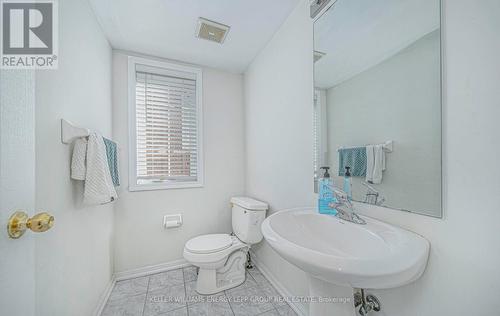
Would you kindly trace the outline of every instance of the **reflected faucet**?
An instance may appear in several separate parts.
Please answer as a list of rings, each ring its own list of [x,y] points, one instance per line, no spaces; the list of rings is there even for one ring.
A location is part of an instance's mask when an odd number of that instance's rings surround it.
[[[361,182],[363,183],[361,184],[367,187],[367,191],[365,195],[365,198],[364,203],[380,206],[386,201],[385,197],[381,196],[379,192],[373,187],[369,184],[365,182]]]
[[[334,187],[330,187],[337,202],[333,202],[329,204],[329,207],[333,208],[337,210],[337,214],[335,216],[339,218],[353,223],[363,225],[367,222],[358,215],[354,212],[354,208],[351,201],[348,198],[347,193]]]

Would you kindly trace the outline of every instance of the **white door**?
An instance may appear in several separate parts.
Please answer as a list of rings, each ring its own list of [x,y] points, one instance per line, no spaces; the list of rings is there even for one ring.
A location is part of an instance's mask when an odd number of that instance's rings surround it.
[[[34,141],[35,113],[34,105],[35,101],[35,76],[33,71],[11,70],[0,70],[0,225],[0,315],[19,316],[35,316],[35,241],[36,235],[29,230],[19,239],[11,239],[7,232],[7,226],[10,216],[17,210],[25,210],[30,217],[34,214],[35,184],[35,145]]]

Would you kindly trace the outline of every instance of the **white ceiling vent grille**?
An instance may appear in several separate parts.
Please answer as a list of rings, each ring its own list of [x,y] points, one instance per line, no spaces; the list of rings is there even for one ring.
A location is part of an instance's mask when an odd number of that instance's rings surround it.
[[[197,37],[203,39],[213,41],[219,43],[223,43],[229,31],[230,27],[226,25],[205,19],[200,17],[198,22],[197,33]]]

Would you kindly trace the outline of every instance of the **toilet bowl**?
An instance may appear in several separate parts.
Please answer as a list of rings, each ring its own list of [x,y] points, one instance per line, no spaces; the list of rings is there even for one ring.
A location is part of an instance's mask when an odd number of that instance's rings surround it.
[[[232,207],[232,218],[233,234],[208,234],[195,237],[186,242],[183,255],[188,262],[199,268],[196,287],[196,291],[201,294],[207,295],[216,293],[239,285],[245,281],[245,264],[247,260],[247,255],[251,245],[260,242],[263,238],[260,227],[265,217],[266,211],[268,207],[267,204],[247,197],[236,197],[231,199]]]

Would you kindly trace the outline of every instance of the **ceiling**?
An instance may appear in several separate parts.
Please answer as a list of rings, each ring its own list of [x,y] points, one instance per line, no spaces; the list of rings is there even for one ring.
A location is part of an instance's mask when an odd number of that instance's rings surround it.
[[[315,63],[315,86],[319,88],[329,88],[339,84],[393,56],[419,39],[440,27],[440,0],[339,0],[315,22],[314,30],[315,50],[327,53],[320,60]]]
[[[216,68],[238,73],[243,72],[249,64],[272,37],[300,0],[297,0],[188,0],[89,0],[107,37],[113,48],[131,51]],[[223,45],[195,37],[198,17],[202,17],[231,26],[231,28]]]

